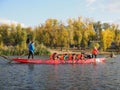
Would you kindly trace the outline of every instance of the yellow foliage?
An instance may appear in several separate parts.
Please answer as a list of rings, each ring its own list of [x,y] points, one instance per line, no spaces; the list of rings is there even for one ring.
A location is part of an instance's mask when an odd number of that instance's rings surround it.
[[[120,44],[120,32],[116,37],[115,42],[118,47]]]
[[[113,31],[108,29],[103,31],[102,30],[101,36],[102,34],[101,38],[103,45],[103,49],[105,50],[110,47],[112,42],[113,42],[115,35]]]

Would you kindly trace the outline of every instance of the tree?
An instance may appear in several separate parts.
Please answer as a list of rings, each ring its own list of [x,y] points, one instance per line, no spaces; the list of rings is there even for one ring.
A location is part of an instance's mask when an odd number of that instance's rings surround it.
[[[120,50],[120,30],[118,29],[116,29],[115,32],[115,41],[114,41],[116,46],[117,47],[115,48]]]
[[[49,31],[45,30],[43,32],[43,43],[47,46],[51,45],[50,44],[50,36]]]
[[[0,49],[3,48],[2,36],[0,33]]]
[[[68,45],[69,38],[68,35],[69,37],[67,29],[65,28],[63,24],[61,24],[60,27],[58,36],[59,40],[58,45],[60,45],[61,49],[61,51],[64,46],[68,47],[69,43]]]
[[[44,32],[43,34],[44,28],[44,26],[42,25],[40,26],[38,26],[34,28],[34,32],[36,33],[36,42],[37,40],[39,44],[45,43],[44,42],[43,37],[44,39]]]
[[[69,37],[69,42],[68,40],[69,45],[75,44],[74,43],[74,39],[73,41],[74,33],[74,25],[73,27],[74,20],[70,19],[68,19],[68,24],[67,28]]]
[[[74,43],[76,46],[77,44],[78,50],[82,39],[82,35],[80,30],[74,30],[74,34],[73,41],[74,39]]]
[[[101,36],[101,46],[102,46],[104,51],[111,46],[112,41],[113,42],[115,35],[114,36],[114,31],[113,31],[109,29],[102,31]]]

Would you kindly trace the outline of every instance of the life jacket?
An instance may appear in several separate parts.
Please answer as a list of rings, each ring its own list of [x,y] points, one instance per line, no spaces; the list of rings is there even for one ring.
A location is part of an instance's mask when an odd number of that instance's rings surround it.
[[[64,60],[64,55],[61,55],[60,58],[60,60]]]
[[[81,56],[83,55],[79,54],[78,54],[77,58],[80,59],[81,59]]]
[[[92,54],[96,54],[94,55],[98,54],[98,50],[97,49],[93,49]]]
[[[69,60],[72,60],[73,58],[72,54],[69,55]]]
[[[53,54],[50,55],[50,60],[53,60]]]
[[[79,59],[84,59],[84,54],[81,54],[81,58]]]

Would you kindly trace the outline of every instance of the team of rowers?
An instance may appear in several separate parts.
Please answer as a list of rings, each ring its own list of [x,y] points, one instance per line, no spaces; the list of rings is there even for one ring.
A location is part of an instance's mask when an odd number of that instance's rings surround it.
[[[68,53],[64,54],[60,55],[61,54],[54,53],[50,55],[50,60],[85,60],[86,58],[91,59],[89,58],[94,58],[95,57],[96,59],[98,52],[98,51],[96,47],[95,47],[92,52],[92,54],[78,53],[80,54],[66,54]]]

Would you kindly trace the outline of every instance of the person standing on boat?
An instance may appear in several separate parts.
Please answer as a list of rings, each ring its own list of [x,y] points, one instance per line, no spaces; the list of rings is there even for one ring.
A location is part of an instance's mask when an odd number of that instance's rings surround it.
[[[34,53],[35,47],[34,46],[34,42],[32,42],[34,41],[30,42],[29,47],[28,45],[29,51],[28,60],[32,54],[32,59],[34,59]]]
[[[97,55],[99,51],[98,50],[95,46],[92,52],[92,59],[93,57],[97,58]]]

